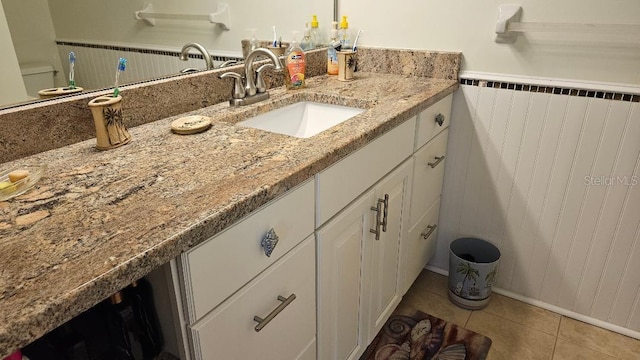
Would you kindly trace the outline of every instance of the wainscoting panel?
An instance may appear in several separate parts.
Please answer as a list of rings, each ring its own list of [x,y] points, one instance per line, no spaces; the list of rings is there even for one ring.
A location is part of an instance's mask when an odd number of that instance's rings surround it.
[[[454,97],[437,251],[430,265],[442,269],[448,269],[448,249],[450,242],[459,237],[470,236],[489,240],[500,248],[502,255],[496,286],[504,290],[631,330],[640,331],[640,90],[634,87],[563,82],[537,79],[528,84],[521,78],[511,80],[503,75],[499,79],[487,77],[462,78],[460,88]]]

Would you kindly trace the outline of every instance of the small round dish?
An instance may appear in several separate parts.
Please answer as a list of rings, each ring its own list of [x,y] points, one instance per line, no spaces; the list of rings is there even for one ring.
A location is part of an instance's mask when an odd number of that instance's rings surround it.
[[[0,202],[5,201],[22,194],[31,189],[41,178],[44,174],[46,169],[46,165],[37,165],[33,166],[26,166],[3,170],[0,173]],[[17,170],[26,170],[29,172],[28,176],[15,182],[11,182],[9,179],[9,173]]]
[[[171,123],[171,130],[175,133],[184,135],[193,134],[205,131],[209,129],[212,123],[211,118],[204,116],[198,115],[189,116],[180,118],[176,120]]]

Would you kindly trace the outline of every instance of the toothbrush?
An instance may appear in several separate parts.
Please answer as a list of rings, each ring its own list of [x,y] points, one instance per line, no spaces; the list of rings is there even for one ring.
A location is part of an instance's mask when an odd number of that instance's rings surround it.
[[[117,70],[116,72],[115,79],[114,92],[113,97],[117,97],[118,96],[120,91],[118,87],[119,81],[119,74],[124,71],[125,71],[126,65],[127,60],[124,58],[120,58],[118,62]]]
[[[277,47],[277,39],[278,39],[277,37],[276,28],[274,24],[272,28],[273,30],[273,47]]]
[[[357,35],[356,35],[352,49],[354,52],[357,51],[357,43],[360,36],[362,32],[362,29],[360,29],[357,33]]]
[[[69,89],[75,89],[74,72],[74,70],[76,59],[75,53],[73,51],[69,53]]]

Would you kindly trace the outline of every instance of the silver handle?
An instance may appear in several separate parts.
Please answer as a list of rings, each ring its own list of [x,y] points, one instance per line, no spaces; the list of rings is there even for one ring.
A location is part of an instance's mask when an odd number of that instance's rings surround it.
[[[385,232],[387,231],[388,215],[389,199],[389,195],[385,193],[383,201],[384,208],[382,226],[382,231]],[[377,200],[380,201],[380,200],[381,199]]]
[[[431,168],[435,168],[439,163],[445,159],[445,155],[443,155],[439,157],[437,156],[434,157],[436,161],[434,162],[429,162],[428,164]]]
[[[436,230],[437,226],[437,224],[433,224],[435,225],[431,225],[427,226],[428,231],[425,233],[421,233],[422,238],[426,240],[427,239],[428,239],[431,234]]]
[[[380,238],[380,226],[382,225],[382,221],[380,220],[380,216],[382,212],[381,208],[385,200],[379,199],[378,200],[375,207],[371,207],[371,211],[372,210],[376,212],[375,226],[375,229],[370,229],[370,233],[376,234],[375,235],[375,240],[379,240]]]
[[[285,297],[278,295],[277,299],[282,302],[272,311],[264,319],[258,316],[254,316],[254,321],[259,322],[254,328],[256,332],[259,332],[285,308],[294,300],[296,299],[296,294],[292,294],[287,298],[283,298]]]
[[[445,116],[441,113],[438,113],[435,118],[435,122],[440,126],[442,126],[445,120]]]
[[[388,214],[388,207],[389,195],[386,193],[383,199],[378,199],[375,207],[371,207],[371,211],[372,210],[376,212],[376,222],[375,229],[370,229],[371,233],[375,234],[375,240],[380,240],[380,228],[382,225],[382,231],[385,232],[387,231]],[[382,221],[380,217],[382,213]],[[384,209],[381,208],[384,206]]]

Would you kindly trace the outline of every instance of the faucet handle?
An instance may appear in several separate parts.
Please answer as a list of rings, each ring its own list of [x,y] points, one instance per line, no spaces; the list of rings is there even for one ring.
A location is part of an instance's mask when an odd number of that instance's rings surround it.
[[[268,68],[274,68],[274,66],[272,63],[268,63],[259,67],[256,71],[256,92],[259,93],[263,93],[267,91],[266,85],[263,78],[263,71],[267,69]]]
[[[245,98],[246,92],[245,94],[245,89],[243,85],[243,77],[235,72],[226,72],[219,76],[221,79],[226,78],[234,78],[234,84],[232,92],[232,99],[241,99]]]

